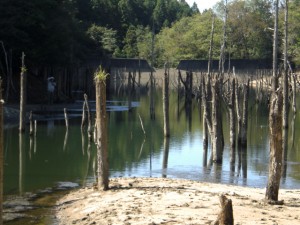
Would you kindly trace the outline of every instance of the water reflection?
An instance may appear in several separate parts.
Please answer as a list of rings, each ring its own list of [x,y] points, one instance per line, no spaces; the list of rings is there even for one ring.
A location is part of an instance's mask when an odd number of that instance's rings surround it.
[[[19,135],[19,194],[22,195],[23,193],[23,178],[24,156],[25,147],[24,144],[24,134],[20,132]]]
[[[109,145],[109,160],[111,177],[124,176],[146,176],[193,179],[214,182],[230,183],[242,185],[265,187],[267,178],[269,149],[268,130],[268,115],[266,106],[256,106],[249,109],[248,148],[236,150],[236,160],[231,159],[229,143],[229,124],[225,120],[223,124],[225,144],[222,165],[211,164],[209,157],[211,153],[208,141],[208,151],[203,151],[203,116],[199,112],[199,104],[193,100],[190,107],[187,111],[183,100],[179,102],[177,93],[170,93],[170,123],[171,135],[170,139],[164,139],[163,130],[162,104],[161,91],[153,92],[153,102],[155,102],[155,120],[151,120],[149,109],[150,100],[148,95],[140,91],[140,107],[135,108],[131,111],[110,111],[108,119]],[[86,130],[82,131],[80,118],[69,118],[70,129],[67,131],[63,120],[57,120],[39,121],[37,126],[38,134],[30,139],[28,133],[19,136],[19,141],[14,141],[18,135],[18,128],[5,129],[5,161],[4,190],[6,194],[10,193],[21,194],[27,191],[31,191],[54,186],[58,181],[73,181],[84,185],[88,182],[94,182],[96,175],[96,149],[94,143],[89,141]],[[300,152],[299,147],[300,143],[299,134],[300,115],[296,114],[295,119],[291,118],[288,142],[288,149],[284,156],[286,160],[283,183],[282,187],[300,188]],[[143,119],[143,125],[146,135],[142,132],[139,116]],[[226,111],[224,111],[223,118],[226,118]]]

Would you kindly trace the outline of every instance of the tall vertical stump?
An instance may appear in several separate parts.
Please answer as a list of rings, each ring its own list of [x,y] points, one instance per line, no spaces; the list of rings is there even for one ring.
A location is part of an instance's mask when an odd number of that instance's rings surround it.
[[[98,178],[98,190],[108,190],[109,186],[109,178],[108,180],[109,174],[108,154],[107,135],[107,128],[106,105],[106,78],[107,74],[101,68],[95,73],[96,93],[96,124],[97,134],[95,142],[97,146],[97,156],[98,168],[97,172]]]

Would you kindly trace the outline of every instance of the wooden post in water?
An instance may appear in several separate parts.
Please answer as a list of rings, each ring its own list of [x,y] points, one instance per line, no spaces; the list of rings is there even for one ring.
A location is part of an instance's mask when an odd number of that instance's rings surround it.
[[[169,71],[167,63],[165,63],[165,70],[163,84],[163,108],[164,126],[164,135],[165,137],[169,137],[170,135],[169,115]]]
[[[98,190],[109,190],[109,178],[108,180],[109,174],[108,154],[107,137],[107,128],[106,105],[106,78],[108,74],[100,67],[95,74],[96,96],[96,123],[97,133],[95,142],[97,146],[97,160],[98,168],[97,172],[98,178]]]
[[[236,122],[235,103],[235,81],[235,77],[231,82],[231,87],[228,108],[229,108],[230,126],[230,164],[232,171],[234,168],[235,163],[236,145]]]
[[[30,131],[29,135],[32,136],[34,132],[33,121],[32,116],[33,118],[32,113],[32,111],[30,111],[29,122],[30,120]]]
[[[37,132],[37,120],[34,120],[34,135],[36,138]]]
[[[67,110],[68,109],[64,108],[64,115],[66,128],[68,131],[69,127],[69,121],[68,117]]]
[[[2,80],[0,77],[0,225],[4,224],[3,223],[3,181],[4,171],[3,173],[4,166],[3,147],[3,104],[4,102],[2,98]]]
[[[127,87],[128,91],[128,110],[131,111],[132,109],[132,84],[133,86],[132,81],[132,77],[133,77],[131,73],[132,72],[129,72],[128,77],[128,83]]]
[[[84,94],[85,106],[87,111],[88,119],[88,127],[87,132],[88,130],[88,135],[90,142],[92,139],[92,127],[91,116],[90,109],[89,105],[88,98],[87,94]]]
[[[25,125],[26,107],[26,103],[27,93],[26,88],[27,84],[26,79],[27,81],[26,74],[25,59],[25,55],[23,51],[22,56],[22,64],[20,78],[20,115],[19,128],[19,132],[24,132],[25,130]]]
[[[85,109],[86,107],[86,103],[84,99],[83,103],[82,112],[82,119],[81,126],[81,130],[82,132],[85,126],[86,120],[86,113]]]

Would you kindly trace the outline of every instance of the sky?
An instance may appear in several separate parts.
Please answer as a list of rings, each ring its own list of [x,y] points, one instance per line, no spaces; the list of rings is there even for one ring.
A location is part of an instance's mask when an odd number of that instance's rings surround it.
[[[195,1],[198,7],[201,12],[205,9],[211,8],[213,6],[218,2],[221,0],[186,0],[187,4],[188,3],[191,7]]]

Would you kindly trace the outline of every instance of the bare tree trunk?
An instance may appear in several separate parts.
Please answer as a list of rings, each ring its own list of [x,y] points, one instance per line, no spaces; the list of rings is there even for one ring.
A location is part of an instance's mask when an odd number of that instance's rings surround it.
[[[86,103],[87,102],[83,101],[82,114],[82,116],[81,129],[82,133],[85,126],[86,120],[86,110],[85,112],[86,105],[85,107]]]
[[[208,142],[208,129],[207,124],[208,114],[210,114],[210,108],[208,102],[212,101],[211,100],[211,95],[210,86],[209,81],[210,83],[210,79],[209,77],[206,85],[205,80],[205,79],[206,78],[202,77],[202,100],[204,108],[203,115],[203,163],[205,167],[207,164],[207,160]]]
[[[87,128],[89,140],[90,142],[92,139],[92,123],[91,119],[92,121],[91,114],[89,104],[88,98],[87,94],[84,94],[84,97],[85,105],[88,117],[88,130]]]
[[[288,126],[289,120],[288,122],[289,114],[289,91],[288,86],[289,88],[288,69],[288,18],[288,0],[285,0],[285,8],[284,29],[284,54],[283,52],[284,58],[284,64],[283,85],[283,135],[283,145],[282,147],[283,151],[282,156],[283,154],[283,161],[282,166],[283,164],[282,175],[284,177],[286,177],[287,168],[287,164],[286,162],[287,158],[288,146]]]
[[[288,0],[285,0],[285,12],[284,31],[284,35],[285,33],[284,40],[284,54],[283,52],[284,58],[284,66],[283,85],[283,127],[284,129],[288,128],[288,119],[289,105],[289,101],[288,97],[289,93],[288,86],[288,58],[287,54],[288,46]]]
[[[2,80],[0,77],[0,225],[4,224],[3,223],[3,179],[4,173],[3,171],[4,167],[3,148],[3,105],[4,101],[2,99]]]
[[[26,79],[27,81],[25,62],[25,55],[23,51],[22,56],[22,63],[20,79],[20,115],[19,128],[19,132],[23,133],[25,130],[25,125],[26,107],[26,103],[27,93],[26,88],[27,84]]]
[[[292,74],[293,83],[292,88],[293,93],[292,104],[294,114],[296,114],[297,110],[296,105],[296,75],[294,74]]]
[[[155,31],[154,22],[153,20],[152,27],[151,45],[151,65],[150,82],[150,118],[151,120],[155,120],[155,113],[154,96],[154,83],[153,68],[152,70],[154,63],[154,56],[155,38]]]
[[[272,91],[274,92],[277,90],[278,86],[278,66],[277,62],[278,62],[277,56],[278,52],[278,6],[279,0],[275,0],[275,17],[274,26],[273,43],[273,57],[272,74]]]
[[[202,100],[204,109],[203,114],[203,147],[204,155],[208,156],[207,155],[208,145],[208,132],[210,133],[212,128],[211,127],[211,107],[209,103],[211,102],[211,90],[210,81],[210,77],[209,75],[206,84],[205,82],[205,78],[202,79]]]
[[[235,103],[235,83],[235,79],[232,79],[231,92],[230,91],[229,107],[229,111],[230,129],[230,164],[234,166],[235,162],[236,146],[236,122]]]
[[[275,0],[275,21],[274,30],[273,61],[273,74],[272,93],[270,105],[269,119],[270,139],[270,147],[269,170],[269,176],[268,181],[265,198],[267,202],[273,203],[273,202],[277,203],[281,176],[282,162],[282,128],[282,118],[283,98],[282,93],[280,89],[277,90],[278,84],[277,59],[277,53],[278,45],[277,47],[278,31],[278,0]]]
[[[269,175],[265,198],[269,202],[278,202],[278,196],[281,176],[282,162],[282,101],[283,101],[282,97],[282,93],[280,91],[277,93],[273,93],[272,96],[270,107],[269,123],[270,129],[270,147],[269,170]]]
[[[219,79],[215,78],[212,84],[212,112],[211,110],[212,116],[211,114],[212,121],[212,125],[211,140],[213,156],[213,161],[217,163],[221,163],[222,162],[223,148],[223,142],[222,121],[220,118],[220,113],[221,109],[220,104],[220,89]]]
[[[180,80],[184,86],[185,90],[185,102],[186,104],[190,104],[192,100],[192,90],[193,80],[193,76],[192,72],[186,72],[186,78],[184,81],[181,75],[181,74],[180,70],[178,74]]]
[[[163,107],[164,125],[164,135],[165,137],[169,137],[170,135],[169,116],[169,71],[166,64],[165,65],[165,70],[163,84]]]
[[[33,118],[32,111],[30,111],[29,119],[30,123],[30,130],[29,135],[32,136],[33,136],[34,131],[33,122]]]
[[[212,13],[212,24],[210,38],[210,44],[208,58],[208,69],[207,74],[210,75],[211,71],[211,64],[213,49],[214,33],[214,31],[215,27],[214,29],[215,19],[215,15],[216,14]]]
[[[128,86],[127,84],[128,92],[128,110],[131,111],[132,109],[132,76],[131,72],[129,72],[128,77]]]
[[[248,110],[249,92],[249,82],[250,80],[248,78],[247,84],[244,84],[243,93],[243,111],[242,120],[241,137],[241,144],[242,148],[247,148],[247,138],[248,120]]]
[[[107,129],[106,106],[106,86],[105,79],[96,78],[96,119],[97,135],[96,139],[97,151],[97,155],[98,169],[97,173],[98,177],[98,189],[101,190],[108,190],[109,186],[109,166],[108,162]]]
[[[151,120],[155,120],[155,111],[154,96],[154,80],[153,73],[151,70],[150,81],[150,118]]]
[[[162,177],[166,178],[167,176],[168,161],[169,153],[169,143],[170,139],[166,137],[164,139],[164,146],[163,161],[163,173]]]
[[[68,109],[64,108],[64,116],[65,120],[66,130],[70,129],[69,128],[69,121],[68,117],[67,110]]]

